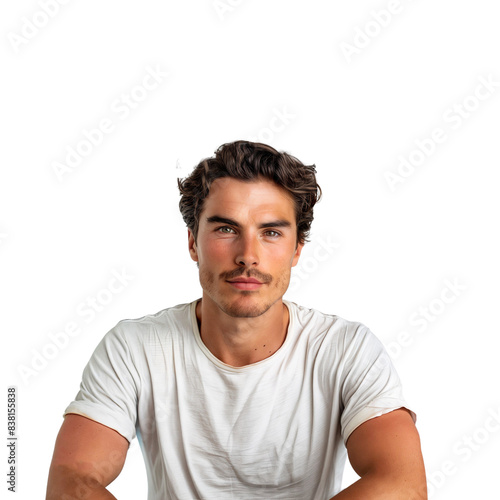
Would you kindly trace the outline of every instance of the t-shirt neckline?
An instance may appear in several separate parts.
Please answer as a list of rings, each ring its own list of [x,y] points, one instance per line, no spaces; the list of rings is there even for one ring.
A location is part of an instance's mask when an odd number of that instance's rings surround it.
[[[283,343],[278,350],[268,357],[255,363],[238,367],[226,364],[217,358],[207,347],[202,340],[198,325],[196,314],[196,305],[202,299],[200,298],[191,302],[189,310],[190,314],[193,333],[196,343],[205,356],[215,365],[220,368],[235,373],[239,373],[257,370],[266,365],[272,363],[277,359],[280,358],[289,347],[290,343],[292,342],[291,337],[294,330],[295,320],[295,310],[292,303],[284,299],[282,301],[289,311],[289,321],[286,335]]]

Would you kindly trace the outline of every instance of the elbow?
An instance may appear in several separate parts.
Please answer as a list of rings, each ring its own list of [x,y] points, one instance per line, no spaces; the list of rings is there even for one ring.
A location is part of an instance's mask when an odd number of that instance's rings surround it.
[[[406,479],[397,481],[397,492],[394,496],[394,500],[399,500],[403,498],[409,500],[428,500],[428,496],[426,479],[425,478],[417,480],[410,480]]]
[[[428,500],[427,485],[425,475],[422,477],[415,477],[410,474],[396,474],[375,474],[371,475],[372,485],[372,491],[376,492],[375,498],[382,500]]]
[[[428,494],[426,481],[422,482],[424,483],[418,485],[418,486],[411,489],[410,491],[410,495],[408,498],[412,500],[428,500]]]
[[[70,498],[73,500],[78,500],[82,499],[89,500],[93,498],[108,498],[100,495],[107,493],[105,486],[98,482],[96,478],[91,475],[83,475],[71,468],[63,465],[59,465],[50,467],[46,493],[46,500],[59,500],[62,498]]]

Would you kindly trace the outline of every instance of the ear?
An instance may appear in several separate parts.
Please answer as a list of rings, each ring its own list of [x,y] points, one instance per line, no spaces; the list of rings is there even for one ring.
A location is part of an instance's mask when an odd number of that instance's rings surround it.
[[[296,248],[294,256],[292,262],[292,266],[290,267],[295,267],[297,264],[298,263],[301,252],[304,246],[304,243],[298,243]]]
[[[188,231],[188,242],[189,252],[191,257],[193,261],[198,262],[198,254],[195,239],[193,234],[191,230],[189,228]]]

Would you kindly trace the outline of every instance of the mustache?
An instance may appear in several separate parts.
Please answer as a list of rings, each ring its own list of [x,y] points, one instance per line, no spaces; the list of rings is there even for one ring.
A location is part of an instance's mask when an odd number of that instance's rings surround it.
[[[225,280],[229,280],[237,278],[244,275],[248,278],[254,278],[258,280],[263,283],[270,283],[272,280],[272,276],[269,274],[263,273],[257,270],[253,269],[247,271],[243,268],[239,268],[232,271],[228,271],[221,273],[219,277]]]

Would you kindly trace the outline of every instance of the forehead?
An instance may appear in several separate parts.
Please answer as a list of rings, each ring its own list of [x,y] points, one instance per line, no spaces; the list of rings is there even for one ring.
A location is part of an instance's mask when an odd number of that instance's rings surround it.
[[[219,215],[248,217],[250,215],[270,215],[289,218],[292,223],[295,219],[294,199],[287,191],[268,179],[245,181],[228,177],[224,177],[214,181],[211,185],[209,194],[204,203],[203,216]]]

